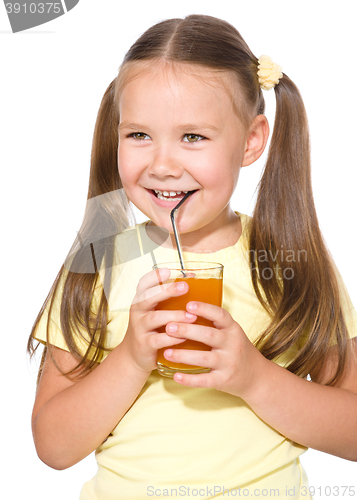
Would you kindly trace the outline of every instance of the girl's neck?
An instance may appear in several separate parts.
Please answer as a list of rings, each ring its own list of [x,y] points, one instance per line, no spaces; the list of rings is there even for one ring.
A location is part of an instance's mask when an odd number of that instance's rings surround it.
[[[238,215],[230,209],[229,210],[228,218],[225,216],[225,223],[209,229],[205,227],[190,233],[185,233],[180,235],[182,250],[183,252],[200,253],[213,253],[236,244],[240,237],[242,232],[242,228],[240,219]],[[164,248],[176,249],[176,241],[173,233],[170,233],[170,237],[164,243],[159,244]],[[155,241],[155,237],[154,232],[150,231],[150,227],[154,227],[155,225],[151,220],[146,226],[146,232],[149,238]]]

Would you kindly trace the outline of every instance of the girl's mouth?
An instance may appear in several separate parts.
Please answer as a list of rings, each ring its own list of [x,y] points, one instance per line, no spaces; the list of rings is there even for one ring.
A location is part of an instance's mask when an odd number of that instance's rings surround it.
[[[187,193],[187,191],[167,191],[153,190],[154,195],[159,199],[161,200],[168,201],[180,201]]]
[[[187,191],[161,191],[157,190],[147,189],[151,196],[159,206],[166,208],[174,208],[177,204],[187,193]],[[193,193],[189,199],[194,195]]]

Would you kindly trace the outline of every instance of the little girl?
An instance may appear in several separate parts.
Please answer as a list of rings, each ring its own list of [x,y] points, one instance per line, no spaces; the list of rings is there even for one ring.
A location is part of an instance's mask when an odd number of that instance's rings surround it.
[[[160,22],[143,34],[128,52],[117,76],[104,94],[94,133],[87,210],[76,247],[60,272],[31,332],[29,347],[32,353],[34,338],[45,345],[32,421],[34,440],[39,457],[52,468],[66,469],[96,450],[98,474],[82,488],[80,500],[105,500],[195,496],[206,499],[235,496],[310,498],[309,485],[298,457],[310,447],[350,460],[357,460],[357,365],[356,356],[357,317],[340,276],[324,244],[315,212],[310,177],[309,134],[303,101],[295,85],[269,57],[256,58],[233,26],[213,17],[194,15]],[[200,302],[187,302],[187,311],[155,310],[160,301],[187,293],[188,285],[168,284],[169,270],[152,271],[153,263],[178,260],[169,213],[187,191],[195,191],[179,210],[178,223],[185,260],[216,262],[224,264],[223,308]],[[262,91],[275,88],[276,116],[266,165],[252,218],[234,211],[229,204],[242,167],[250,165],[262,155],[269,136]],[[166,360],[209,368],[210,372],[198,374],[176,373],[173,379],[161,377],[156,368],[157,351],[165,347]],[[210,352],[168,348],[187,339],[200,341],[212,347]],[[128,200],[150,219],[130,229]],[[194,324],[198,316],[213,321],[214,329]]]

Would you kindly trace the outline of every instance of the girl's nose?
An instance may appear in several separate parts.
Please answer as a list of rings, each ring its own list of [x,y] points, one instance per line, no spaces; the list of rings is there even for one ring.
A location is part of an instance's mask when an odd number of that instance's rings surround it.
[[[147,170],[149,176],[154,176],[159,178],[172,177],[180,177],[183,173],[183,169],[180,165],[177,157],[170,152],[168,148],[161,148],[157,149],[152,157]]]

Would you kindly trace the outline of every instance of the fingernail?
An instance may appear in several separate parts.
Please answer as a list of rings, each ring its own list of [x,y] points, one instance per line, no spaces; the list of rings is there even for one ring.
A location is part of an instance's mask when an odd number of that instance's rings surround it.
[[[186,306],[191,310],[193,310],[197,309],[197,304],[195,303],[190,303]]]
[[[171,357],[172,353],[173,353],[173,349],[168,349],[167,351],[166,349],[164,353],[165,357]]]
[[[166,279],[169,270],[166,268],[162,268],[158,271],[160,272],[160,276],[162,279]],[[170,276],[170,271],[169,274]]]
[[[169,324],[167,328],[169,332],[173,332],[177,331],[177,325],[175,324]]]
[[[193,319],[191,318],[195,317],[195,315],[187,312],[185,314],[188,319]]]
[[[185,287],[185,284],[181,282],[182,283],[178,283],[176,286],[177,290],[180,291],[184,291]]]

